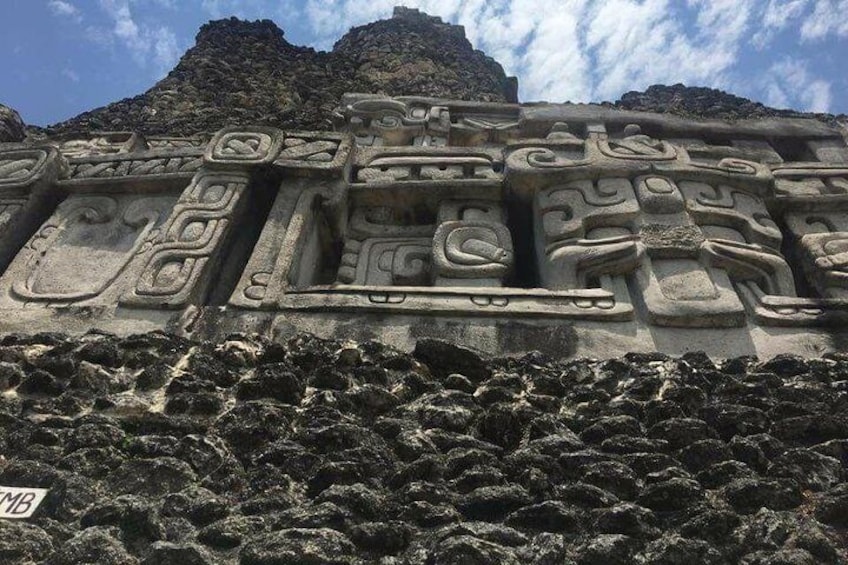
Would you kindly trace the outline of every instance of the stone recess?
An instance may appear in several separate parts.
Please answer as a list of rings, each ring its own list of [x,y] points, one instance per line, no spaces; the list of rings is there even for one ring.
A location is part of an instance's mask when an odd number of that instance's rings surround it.
[[[848,415],[843,397],[848,375],[848,360],[841,353],[811,360],[785,354],[763,363],[749,356],[717,362],[704,355],[631,354],[604,361],[548,357],[537,352],[521,357],[492,359],[440,340],[420,340],[412,356],[378,342],[323,340],[303,334],[283,343],[247,335],[229,335],[225,340],[197,342],[158,332],[124,338],[95,333],[76,338],[48,333],[7,336],[0,341],[0,485],[48,487],[49,495],[31,521],[0,521],[0,560],[4,563],[460,563],[846,563]]]

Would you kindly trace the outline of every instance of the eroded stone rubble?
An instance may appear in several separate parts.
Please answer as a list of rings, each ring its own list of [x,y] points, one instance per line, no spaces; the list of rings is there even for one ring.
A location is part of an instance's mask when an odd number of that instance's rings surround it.
[[[848,520],[848,355],[809,360],[785,355],[763,363],[749,357],[716,362],[699,353],[673,358],[660,354],[630,354],[609,361],[550,359],[536,353],[512,359],[484,359],[470,351],[435,340],[420,340],[412,356],[374,342],[356,344],[321,340],[305,335],[283,344],[241,334],[219,343],[197,343],[158,333],[121,338],[93,333],[77,339],[51,334],[5,337],[0,344],[1,485],[50,488],[48,497],[30,521],[0,521],[0,563],[91,563],[582,563],[845,563]]]

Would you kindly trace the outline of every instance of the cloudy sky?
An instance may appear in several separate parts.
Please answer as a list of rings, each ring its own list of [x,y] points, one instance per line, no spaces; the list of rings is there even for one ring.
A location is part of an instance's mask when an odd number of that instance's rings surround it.
[[[1,0],[0,49],[4,59],[0,77],[0,102],[18,109],[27,123],[45,125],[146,90],[174,66],[183,52],[193,44],[197,28],[207,20],[234,15],[248,19],[271,18],[284,30],[290,42],[326,50],[350,27],[390,16],[393,5],[405,3],[464,26],[471,43],[499,61],[508,73],[519,76],[521,101],[537,100],[586,102],[617,99],[623,92],[659,83],[713,86],[775,106],[848,114],[848,0],[301,0]]]

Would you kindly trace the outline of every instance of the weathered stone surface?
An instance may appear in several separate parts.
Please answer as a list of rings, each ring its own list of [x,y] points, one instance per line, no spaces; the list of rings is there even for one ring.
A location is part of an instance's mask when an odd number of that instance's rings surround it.
[[[265,376],[296,375],[302,384],[312,375],[342,372],[353,384],[385,365],[428,372],[414,356],[373,343],[332,343],[303,335],[281,347],[256,336],[231,336],[221,341],[194,342],[162,334],[108,339],[108,354],[94,356],[90,337],[74,338],[53,334],[30,339],[8,338],[0,350],[8,375],[50,370],[65,379],[97,356],[116,375],[135,365],[140,343],[149,350],[151,363],[172,363],[179,377],[122,394],[163,399],[201,386],[229,409],[215,416],[190,413],[178,417],[161,414],[154,401],[141,413],[123,414],[93,400],[101,393],[96,381],[80,381],[76,390],[87,410],[75,415],[54,415],[56,398],[8,381],[19,402],[0,404],[0,484],[51,489],[32,522],[4,522],[0,555],[9,562],[216,563],[234,559],[255,563],[354,563],[381,560],[455,562],[461,559],[506,562],[541,558],[588,563],[762,562],[792,558],[839,564],[843,559],[848,498],[840,445],[828,427],[809,427],[782,440],[762,431],[785,425],[787,409],[775,399],[815,394],[799,405],[812,418],[844,413],[843,380],[823,378],[822,367],[839,376],[846,361],[805,361],[791,370],[792,378],[767,377],[756,363],[717,360],[710,378],[690,371],[688,363],[667,355],[631,355],[613,360],[570,360],[536,356],[494,359],[475,353],[476,390],[508,390],[493,403],[487,394],[421,386],[398,395],[395,377],[372,378],[369,388],[396,397],[393,409],[378,403],[339,402],[344,390],[298,385],[294,394],[256,394],[245,400],[238,384]],[[449,431],[421,417],[428,408],[460,407],[471,416],[453,419]],[[559,383],[548,407],[525,402],[538,382],[553,382]],[[501,434],[520,429],[517,440],[502,441],[486,422],[494,414],[515,416]],[[667,417],[658,421],[657,395],[683,383],[692,389],[662,400]],[[634,385],[636,379],[661,378],[660,387]],[[215,386],[211,366],[230,373]],[[742,400],[758,405],[755,414],[740,409]],[[620,450],[628,442],[644,451]],[[616,391],[615,401],[597,391]]]
[[[631,91],[624,94],[615,103],[616,107],[632,110],[667,113],[693,117],[727,119],[779,117],[806,117],[811,115],[792,110],[771,108],[759,103],[715,89],[700,87],[688,87],[682,84],[673,85],[653,85],[643,92]],[[833,119],[833,116],[821,115],[826,119]]]
[[[25,136],[25,125],[19,114],[13,109],[0,104],[0,143],[5,142],[18,142],[23,140]]]

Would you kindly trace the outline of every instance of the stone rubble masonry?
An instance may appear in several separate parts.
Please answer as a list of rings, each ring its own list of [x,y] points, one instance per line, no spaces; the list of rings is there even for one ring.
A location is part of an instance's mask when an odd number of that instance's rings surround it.
[[[49,494],[31,520],[0,522],[0,560],[5,564],[254,563],[813,563],[846,563],[848,428],[848,358],[839,353],[812,360],[785,354],[763,363],[749,356],[716,361],[705,355],[628,354],[607,360],[551,358],[536,351],[521,357],[490,358],[446,342],[422,338],[411,355],[377,342],[328,341],[301,334],[284,343],[245,333],[199,342],[157,332],[123,338],[96,332],[73,338],[54,333],[6,335],[0,342],[0,485],[49,488]]]
[[[393,18],[354,28],[338,41],[330,53],[290,44],[276,25],[268,20],[249,22],[234,18],[209,22],[200,29],[195,46],[188,50],[170,74],[147,92],[83,114],[47,129],[50,134],[86,132],[96,130],[131,130],[149,134],[191,134],[212,132],[228,125],[252,124],[304,130],[332,130],[330,115],[344,91],[369,92],[400,95],[418,93],[447,98],[499,102],[516,102],[517,83],[513,77],[507,77],[499,64],[471,46],[461,26],[447,24],[423,14],[399,10]]]

